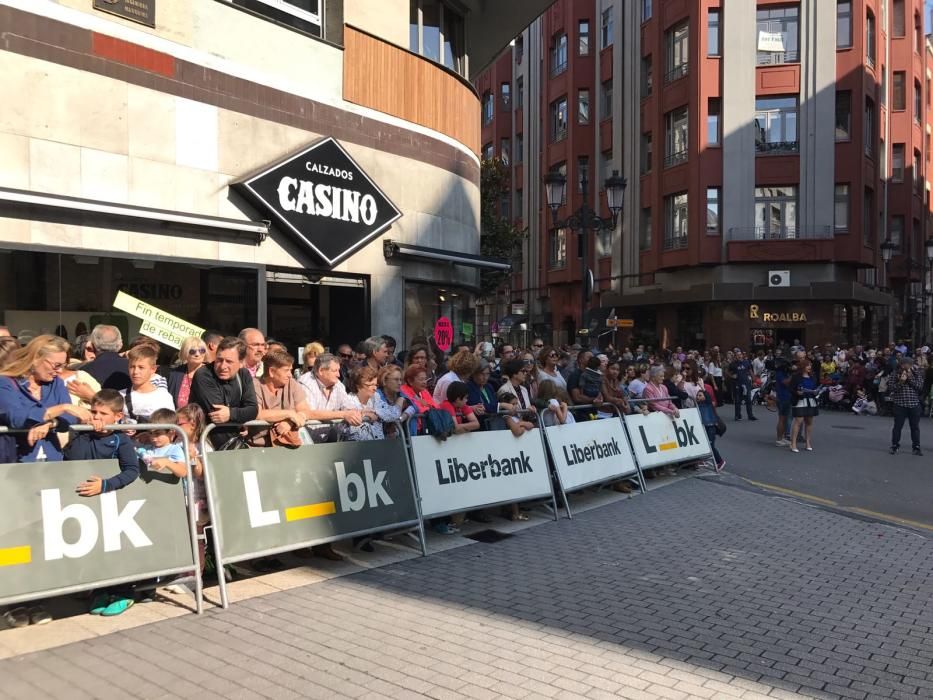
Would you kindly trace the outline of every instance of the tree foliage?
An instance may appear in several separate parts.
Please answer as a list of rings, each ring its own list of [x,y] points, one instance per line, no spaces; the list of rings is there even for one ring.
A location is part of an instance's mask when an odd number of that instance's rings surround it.
[[[483,160],[481,164],[481,222],[481,255],[502,258],[514,263],[520,259],[523,243],[528,229],[518,229],[509,218],[503,218],[500,205],[504,197],[511,197],[511,172],[497,157],[489,160]],[[485,269],[481,274],[481,290],[484,295],[494,294],[499,287],[509,279],[511,273]]]

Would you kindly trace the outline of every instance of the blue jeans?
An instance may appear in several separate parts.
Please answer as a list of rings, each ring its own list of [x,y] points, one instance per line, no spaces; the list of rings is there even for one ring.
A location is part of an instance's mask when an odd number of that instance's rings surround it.
[[[717,438],[715,425],[706,425],[705,427],[710,445],[712,453],[717,465],[723,461],[715,445],[716,438]]]

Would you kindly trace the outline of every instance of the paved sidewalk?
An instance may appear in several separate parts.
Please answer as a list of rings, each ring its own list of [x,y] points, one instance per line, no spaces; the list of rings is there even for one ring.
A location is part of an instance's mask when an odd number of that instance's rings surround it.
[[[909,532],[700,479],[688,479],[647,495],[583,513],[574,519],[540,525],[496,544],[479,544],[237,603],[228,611],[186,616],[0,662],[3,697],[203,697],[212,691],[223,697],[613,697],[648,698],[797,697],[930,697],[933,693],[933,583],[929,583],[933,540]]]

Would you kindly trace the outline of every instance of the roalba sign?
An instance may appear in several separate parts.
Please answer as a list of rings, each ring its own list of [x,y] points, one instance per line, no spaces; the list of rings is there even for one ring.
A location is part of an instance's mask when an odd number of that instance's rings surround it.
[[[234,185],[255,203],[270,214],[284,227],[332,267],[378,235],[401,217],[401,213],[335,139],[326,138],[301,152],[275,164],[259,174]]]

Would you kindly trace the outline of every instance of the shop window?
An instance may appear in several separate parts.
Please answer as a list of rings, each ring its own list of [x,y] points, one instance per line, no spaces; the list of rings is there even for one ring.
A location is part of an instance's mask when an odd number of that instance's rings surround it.
[[[785,153],[798,151],[797,121],[798,117],[798,102],[796,97],[768,97],[756,99],[755,127],[756,131],[756,151],[770,153],[776,152]]]
[[[844,233],[848,232],[849,226],[849,184],[836,184],[834,194],[834,229],[835,233]]]
[[[665,215],[664,250],[687,248],[688,226],[688,192],[681,192],[665,197]]]
[[[760,7],[757,11],[757,63],[761,65],[794,63],[799,62],[799,5],[789,6],[768,6]]]
[[[836,44],[837,48],[850,48],[852,45],[852,5],[851,0],[838,0],[837,5],[837,17]]]
[[[320,0],[232,0],[232,4],[239,6],[279,23],[317,37],[322,37],[322,26]]]
[[[435,324],[440,317],[450,318],[454,331],[454,344],[461,344],[467,339],[460,333],[464,322],[475,325],[476,311],[471,302],[472,298],[468,291],[448,286],[405,282],[405,332],[407,342],[416,337],[427,338],[432,337]]]

